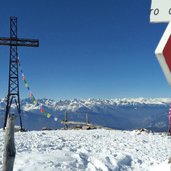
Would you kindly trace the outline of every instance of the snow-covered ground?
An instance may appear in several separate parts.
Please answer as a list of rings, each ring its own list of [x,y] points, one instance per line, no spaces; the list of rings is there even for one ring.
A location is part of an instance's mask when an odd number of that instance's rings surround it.
[[[171,138],[165,133],[151,133],[136,131],[130,131],[108,130],[98,129],[100,130],[69,130],[43,131],[17,132],[15,136],[17,153],[15,161],[14,171],[85,171],[147,171],[154,170],[167,171],[171,171],[171,165],[167,163],[170,156],[171,158]],[[2,170],[3,137],[4,133],[1,129],[0,134],[0,170]]]

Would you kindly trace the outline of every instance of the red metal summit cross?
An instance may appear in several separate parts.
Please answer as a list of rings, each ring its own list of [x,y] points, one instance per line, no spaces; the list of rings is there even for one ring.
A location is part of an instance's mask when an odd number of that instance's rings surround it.
[[[9,72],[8,91],[7,99],[6,110],[4,120],[4,124],[3,129],[5,129],[7,122],[8,115],[11,114],[10,109],[12,104],[14,103],[16,106],[19,116],[20,120],[20,124],[21,130],[23,129],[21,116],[20,101],[19,85],[18,70],[18,46],[37,47],[39,46],[39,40],[33,39],[18,38],[17,33],[17,17],[10,17],[10,37],[1,37],[0,40],[0,45],[5,45],[10,46],[10,53],[9,68]]]

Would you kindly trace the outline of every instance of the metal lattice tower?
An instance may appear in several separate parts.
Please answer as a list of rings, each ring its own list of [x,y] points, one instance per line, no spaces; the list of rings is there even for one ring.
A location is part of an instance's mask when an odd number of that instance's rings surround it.
[[[7,121],[8,116],[10,113],[10,109],[12,104],[15,104],[19,115],[21,131],[23,128],[21,116],[20,101],[19,76],[18,73],[18,46],[22,46],[37,47],[39,46],[39,41],[34,39],[22,39],[17,37],[17,17],[10,17],[10,38],[0,38],[0,45],[5,45],[10,46],[10,53],[9,68],[9,72],[8,91],[7,100],[5,117],[4,120],[4,124],[3,129],[5,129]]]

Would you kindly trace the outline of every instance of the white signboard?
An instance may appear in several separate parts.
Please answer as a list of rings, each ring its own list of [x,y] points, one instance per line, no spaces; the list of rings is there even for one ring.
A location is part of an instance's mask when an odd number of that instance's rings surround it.
[[[150,14],[150,22],[156,23],[165,22],[169,22],[171,19],[171,0],[152,0]]]

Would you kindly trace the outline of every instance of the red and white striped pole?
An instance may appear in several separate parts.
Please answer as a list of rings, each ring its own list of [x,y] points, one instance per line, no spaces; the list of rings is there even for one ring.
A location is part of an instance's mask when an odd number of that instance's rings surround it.
[[[164,0],[166,1],[160,0],[152,0],[151,3],[150,22],[153,23],[162,23],[164,22],[169,23],[158,45],[155,51],[156,56],[158,61],[165,76],[168,83],[171,85],[171,5],[170,0]],[[168,116],[169,122],[169,135],[171,135],[171,103],[170,101],[169,114],[169,118]]]
[[[169,115],[169,130],[168,131],[170,136],[171,134],[171,104],[170,102]]]

